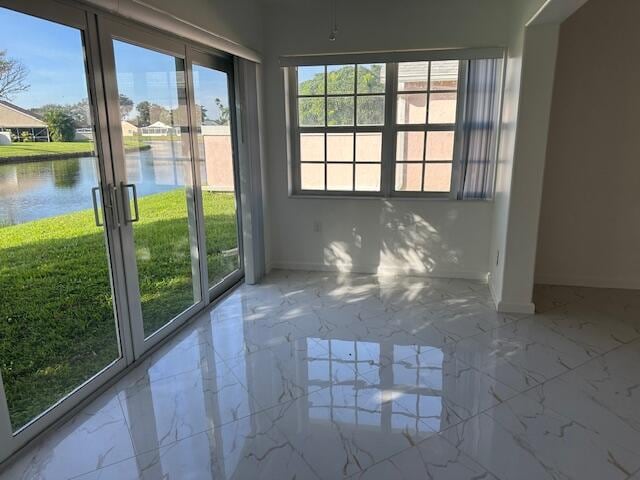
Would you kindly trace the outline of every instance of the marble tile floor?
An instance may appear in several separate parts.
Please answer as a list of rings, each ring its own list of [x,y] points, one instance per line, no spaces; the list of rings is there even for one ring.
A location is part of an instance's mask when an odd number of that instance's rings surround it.
[[[486,285],[471,281],[280,271],[275,271],[261,285],[240,287],[211,311],[205,313],[78,415],[31,447],[0,473],[3,479],[153,480],[168,479],[414,479],[569,479],[590,480],[640,479],[640,292],[545,286],[536,288],[535,301],[540,311],[534,316],[496,314]]]

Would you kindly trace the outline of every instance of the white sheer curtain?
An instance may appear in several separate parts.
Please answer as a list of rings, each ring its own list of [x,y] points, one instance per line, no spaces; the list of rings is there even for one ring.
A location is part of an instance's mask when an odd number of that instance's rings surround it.
[[[466,101],[463,125],[463,142],[461,158],[461,181],[458,199],[487,199],[493,197],[495,164],[497,148],[500,99],[500,81],[502,65],[502,59],[469,60]]]

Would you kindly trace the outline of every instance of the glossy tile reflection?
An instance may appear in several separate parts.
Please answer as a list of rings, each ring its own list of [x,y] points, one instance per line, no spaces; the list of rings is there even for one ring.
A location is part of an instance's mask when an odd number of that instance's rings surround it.
[[[370,479],[637,479],[640,457],[640,295],[622,291],[544,287],[535,289],[541,312],[538,316],[502,315],[492,310],[487,286],[472,281],[275,271],[261,285],[240,287],[209,312],[203,314],[77,416],[26,451],[2,472],[1,479],[154,479],[171,478],[216,479],[331,479],[352,477]]]

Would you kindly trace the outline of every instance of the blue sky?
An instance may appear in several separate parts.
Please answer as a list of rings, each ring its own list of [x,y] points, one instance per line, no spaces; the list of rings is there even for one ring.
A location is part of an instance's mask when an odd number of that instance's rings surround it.
[[[8,57],[20,60],[27,68],[29,89],[14,96],[10,101],[24,108],[33,108],[49,103],[72,104],[88,97],[87,92],[84,53],[82,38],[79,30],[12,11],[0,7],[0,50],[6,50]],[[173,57],[117,41],[114,45],[120,92],[130,97],[136,103],[146,100],[171,108],[177,107],[176,64]],[[217,96],[228,105],[226,77],[223,73],[196,68],[194,72],[194,81],[196,89],[196,100],[207,108],[210,118],[215,118],[217,111],[214,100]]]
[[[21,60],[29,70],[28,82],[31,86],[28,91],[20,93],[12,98],[12,102],[24,108],[36,107],[48,103],[75,103],[87,97],[87,92],[84,67],[84,55],[80,31],[18,13],[0,7],[0,50],[6,50],[8,57]]]

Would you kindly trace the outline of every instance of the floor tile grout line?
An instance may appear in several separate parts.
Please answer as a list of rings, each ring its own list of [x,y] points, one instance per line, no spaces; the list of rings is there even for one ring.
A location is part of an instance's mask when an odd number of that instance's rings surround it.
[[[214,350],[214,355],[218,356],[218,360],[222,362],[229,372],[251,399],[255,402],[259,409],[250,413],[219,424],[203,430],[195,432],[163,445],[158,445],[158,447],[140,452],[139,452],[127,459],[138,457],[137,456],[160,450],[164,448],[169,447],[192,437],[218,429],[238,421],[243,420],[252,416],[261,414],[278,406],[264,408],[249,391],[247,387],[239,379],[228,365]],[[133,444],[130,428],[129,433]],[[119,407],[123,410],[121,402]],[[119,394],[118,396],[118,401],[120,402]]]
[[[131,442],[132,450],[134,454],[132,455],[114,462],[103,464],[98,468],[69,477],[68,476],[68,480],[76,479],[94,472],[97,472],[105,468],[113,466],[127,461],[137,457],[139,454],[135,453],[135,446],[130,426],[124,411],[118,391],[116,391],[115,396],[117,401],[126,426],[128,435]]]
[[[99,468],[95,468],[81,473],[75,474],[69,477],[66,477],[67,480],[71,480],[79,478],[90,474],[98,471],[104,468],[112,466],[129,460],[136,457],[138,455],[134,454],[113,462],[102,464]],[[131,451],[135,452],[135,448],[130,428],[123,410],[118,393],[114,392],[118,406],[123,418],[131,444],[133,450]]]
[[[87,474],[98,471],[111,466],[119,464],[125,461],[133,459],[137,457],[155,452],[159,452],[164,449],[169,449],[182,442],[193,437],[204,434],[229,425],[239,421],[244,420],[253,416],[263,414],[269,410],[273,410],[281,405],[277,405],[272,407],[266,408],[260,407],[260,410],[251,413],[223,423],[205,429],[201,431],[193,432],[183,437],[174,440],[164,445],[158,445],[158,447],[143,451],[111,463],[103,465],[99,468],[82,473],[68,478],[72,480]],[[283,433],[274,425],[274,426],[281,435]],[[129,431],[130,439],[131,437],[131,432]],[[246,389],[241,383],[242,387]],[[288,437],[284,437],[288,440]]]
[[[354,478],[358,475],[361,475],[378,465],[393,458],[401,455],[412,449],[417,448],[421,445],[430,441],[437,437],[438,438],[446,443],[457,451],[466,456],[476,464],[499,480],[501,479],[497,475],[487,468],[470,454],[461,450],[444,436],[441,433],[464,422],[458,422],[453,426],[449,427],[441,432],[436,431],[432,431],[433,435],[418,441],[414,445],[410,445],[402,450],[382,459],[379,460],[359,472],[354,473],[346,477],[345,480]],[[470,417],[469,419],[476,417],[480,414]]]

